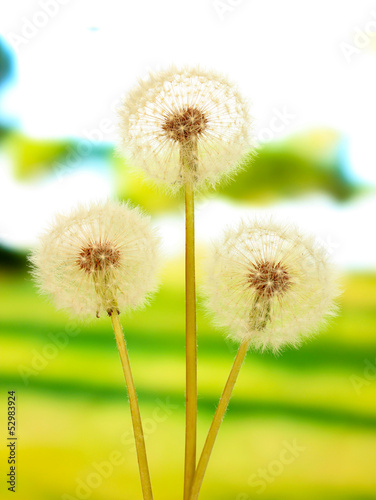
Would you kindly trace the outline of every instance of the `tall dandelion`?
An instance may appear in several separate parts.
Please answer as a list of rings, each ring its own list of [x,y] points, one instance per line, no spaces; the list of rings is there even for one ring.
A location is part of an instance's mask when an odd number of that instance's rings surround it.
[[[242,156],[249,151],[250,145],[249,129],[250,123],[247,104],[241,96],[237,88],[221,75],[198,68],[178,68],[173,66],[165,71],[153,73],[145,80],[140,82],[124,101],[120,109],[121,149],[135,165],[143,169],[150,178],[174,192],[183,187],[185,192],[186,238],[186,434],[184,498],[188,499],[196,464],[197,404],[197,355],[196,326],[195,257],[194,190],[207,185],[215,185],[225,177],[229,177],[240,168]]]
[[[249,347],[263,350],[268,349],[277,352],[286,345],[299,346],[304,339],[315,333],[336,311],[334,300],[339,295],[336,274],[329,261],[325,250],[315,242],[313,238],[305,236],[295,227],[279,225],[270,221],[265,223],[259,222],[250,224],[242,223],[234,230],[227,231],[224,238],[216,245],[208,265],[206,285],[208,309],[213,313],[217,324],[227,329],[231,337],[240,342],[240,346],[212,423],[196,470],[190,500],[197,500],[204,476],[216,438],[240,370]]]
[[[119,109],[120,120],[121,152],[128,156],[134,165],[144,170],[146,174],[160,184],[174,191],[189,184],[199,187],[206,185],[215,185],[224,177],[230,176],[239,169],[243,155],[249,151],[251,141],[249,133],[250,127],[250,119],[247,102],[243,99],[235,85],[229,82],[223,75],[196,67],[192,68],[172,66],[165,71],[151,73],[147,79],[140,82],[128,95]]]
[[[41,237],[39,247],[32,253],[33,274],[41,292],[52,296],[58,308],[68,309],[74,316],[83,318],[107,315],[111,318],[128,391],[133,426],[144,500],[153,500],[141,418],[126,345],[119,317],[119,312],[125,312],[144,304],[148,297],[156,288],[156,274],[158,258],[158,238],[150,226],[150,221],[139,210],[122,204],[109,201],[104,203],[94,204],[88,208],[80,207],[68,215],[59,215],[49,230]]]

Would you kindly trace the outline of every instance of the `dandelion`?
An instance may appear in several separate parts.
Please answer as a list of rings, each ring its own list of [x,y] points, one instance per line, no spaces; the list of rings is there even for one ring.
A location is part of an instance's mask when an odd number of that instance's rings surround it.
[[[217,323],[229,329],[230,335],[241,343],[210,428],[195,474],[189,499],[197,500],[211,454],[240,370],[250,346],[263,350],[270,349],[276,352],[286,345],[299,346],[303,339],[315,333],[328,317],[333,316],[336,310],[334,300],[338,294],[336,275],[328,261],[325,250],[317,244],[313,238],[304,236],[297,228],[289,226],[280,226],[272,221],[249,224],[243,223],[236,229],[228,231],[222,241],[216,245],[208,269],[206,287],[208,298],[208,308],[215,313]]]
[[[144,170],[151,178],[175,190],[191,181],[196,187],[206,184],[214,185],[225,176],[230,176],[239,168],[242,156],[250,149],[251,143],[249,134],[250,122],[247,103],[242,97],[236,87],[223,76],[212,71],[206,71],[199,68],[178,68],[173,66],[165,71],[150,74],[147,80],[141,81],[124,101],[120,109],[121,149],[125,154],[130,153],[133,163]]]
[[[80,207],[67,216],[61,215],[57,216],[54,225],[41,237],[40,244],[31,257],[33,268],[33,274],[41,292],[53,296],[58,307],[68,309],[73,315],[81,317],[90,317],[108,314],[111,318],[128,392],[140,474],[144,500],[153,500],[152,492],[144,438],[138,402],[132,375],[128,353],[118,313],[143,305],[156,286],[156,279],[158,240],[150,226],[150,221],[139,210],[126,205],[109,201],[93,205],[88,208]]]
[[[230,336],[241,341],[247,338],[251,345],[262,350],[269,349],[277,351],[287,344],[298,346],[307,337],[316,332],[326,319],[334,314],[336,309],[333,300],[338,293],[334,270],[328,261],[326,251],[311,238],[304,235],[293,226],[281,226],[271,221],[265,223],[241,224],[236,230],[229,230],[222,241],[216,245],[208,270],[206,288],[208,295],[208,308],[214,312],[216,321],[219,325],[228,329]]]
[[[207,185],[215,185],[223,178],[230,177],[240,168],[243,155],[250,150],[251,142],[249,134],[250,120],[247,104],[235,86],[217,73],[196,68],[178,68],[174,66],[165,71],[150,74],[148,79],[140,82],[124,101],[120,109],[121,149],[125,154],[130,153],[134,163],[145,171],[152,179],[175,192],[183,185],[185,192],[186,244],[185,260],[186,278],[186,441],[185,455],[184,500],[188,499],[196,464],[197,418],[197,350],[196,325],[194,190]]]
[[[74,316],[85,317],[101,316],[115,309],[122,312],[135,308],[145,303],[150,293],[155,290],[158,246],[158,239],[150,226],[149,218],[142,215],[138,209],[131,209],[126,205],[108,201],[103,203],[93,205],[88,208],[80,207],[68,215],[58,215],[52,227],[41,237],[39,246],[32,255],[31,260],[34,266],[34,276],[42,292],[53,296],[58,308],[68,309]]]

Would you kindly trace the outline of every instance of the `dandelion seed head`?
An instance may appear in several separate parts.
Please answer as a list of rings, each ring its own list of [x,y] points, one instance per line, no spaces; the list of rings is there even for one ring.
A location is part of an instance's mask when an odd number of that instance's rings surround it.
[[[35,249],[31,257],[34,278],[41,292],[52,296],[58,308],[68,309],[75,316],[88,317],[101,316],[114,309],[124,311],[143,305],[156,288],[157,278],[159,240],[150,225],[150,220],[137,209],[124,204],[109,201],[85,207],[82,206],[67,215],[58,215],[48,231],[40,239],[39,246]]]
[[[282,293],[287,290],[291,283],[291,280],[287,269],[279,262],[275,263],[268,260],[264,260],[253,263],[249,273],[248,280],[250,286],[253,287],[260,296],[265,296],[272,297],[278,293]]]
[[[162,124],[162,130],[166,133],[166,137],[170,138],[178,143],[183,144],[188,141],[193,141],[203,134],[207,126],[208,121],[204,113],[195,107],[187,107],[179,111],[167,114],[163,123]]]
[[[242,157],[250,150],[252,143],[250,136],[250,120],[247,103],[241,96],[236,87],[220,74],[198,68],[178,68],[174,66],[165,71],[151,73],[147,79],[140,81],[123,102],[119,110],[121,153],[129,156],[134,165],[143,169],[149,177],[175,191],[188,181],[192,181],[197,186],[214,185],[225,177],[230,177],[240,168]],[[185,168],[188,163],[192,168]]]
[[[326,251],[312,238],[306,236],[293,226],[280,225],[270,220],[250,223],[242,222],[237,228],[228,230],[222,240],[215,245],[213,253],[207,264],[207,272],[205,288],[208,308],[212,313],[218,326],[225,328],[229,335],[236,340],[248,339],[253,347],[263,350],[268,349],[278,352],[285,345],[299,346],[304,339],[314,334],[336,311],[335,299],[339,293],[337,274],[328,259]]]
[[[120,251],[108,242],[103,242],[98,244],[89,244],[82,247],[78,253],[77,264],[79,268],[89,273],[96,271],[100,271],[104,272],[110,269],[114,269],[120,265]]]

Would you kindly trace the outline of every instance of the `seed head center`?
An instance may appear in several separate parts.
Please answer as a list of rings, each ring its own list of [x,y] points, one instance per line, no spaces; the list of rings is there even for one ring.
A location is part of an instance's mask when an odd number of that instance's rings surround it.
[[[280,262],[276,263],[269,261],[261,261],[254,264],[248,276],[248,281],[251,287],[255,288],[260,297],[270,298],[276,294],[280,294],[286,291],[291,285],[291,278],[287,270]]]
[[[204,113],[197,108],[188,106],[178,111],[172,113],[166,116],[162,128],[163,130],[168,137],[174,141],[181,143],[193,138],[200,136],[206,129],[208,121]]]
[[[101,243],[97,244],[90,244],[86,247],[82,247],[78,255],[77,262],[78,266],[83,270],[89,273],[96,271],[105,271],[118,266],[120,261],[120,254],[119,250],[109,243]]]

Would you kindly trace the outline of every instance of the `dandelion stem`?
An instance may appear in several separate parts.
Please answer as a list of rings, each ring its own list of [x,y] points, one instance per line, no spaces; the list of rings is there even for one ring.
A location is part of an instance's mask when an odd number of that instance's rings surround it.
[[[185,188],[186,241],[185,268],[186,316],[186,422],[185,445],[185,463],[184,486],[184,499],[188,500],[196,467],[196,447],[197,425],[197,349],[196,326],[196,303],[195,280],[195,251],[194,206],[194,191],[192,182],[187,182]]]
[[[118,348],[127,387],[131,413],[135,442],[136,446],[139,470],[144,500],[153,500],[151,484],[147,458],[141,418],[136,392],[132,375],[130,363],[122,328],[117,311],[113,309],[110,314]]]
[[[191,493],[189,500],[197,500],[212,451],[218,434],[219,429],[225,414],[240,370],[247,353],[249,345],[249,341],[244,340],[240,346],[222,394],[216,411],[204,445],[194,478]]]

